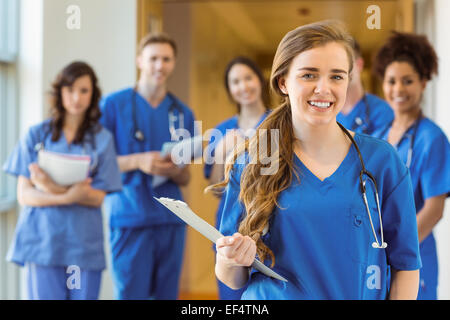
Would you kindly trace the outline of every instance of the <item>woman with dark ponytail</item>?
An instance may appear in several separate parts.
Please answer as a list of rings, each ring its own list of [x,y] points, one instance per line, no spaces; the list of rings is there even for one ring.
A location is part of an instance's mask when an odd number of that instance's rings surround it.
[[[214,134],[212,134],[206,153],[210,156],[204,168],[205,177],[209,180],[210,184],[216,184],[223,180],[224,176],[224,167],[226,156],[231,153],[236,144],[252,136],[258,126],[268,116],[268,98],[266,81],[261,70],[254,61],[249,58],[242,56],[238,56],[230,61],[225,69],[224,78],[224,85],[231,100],[236,104],[238,113],[234,116],[220,123],[215,129]],[[239,290],[231,290],[220,282],[218,283],[219,295],[220,300],[236,300],[240,299],[243,289]],[[219,207],[217,211],[216,222],[217,228],[220,223],[224,200],[220,194],[216,194],[220,199]]]
[[[353,59],[352,40],[341,24],[334,21],[324,21],[299,27],[287,33],[280,43],[274,58],[270,83],[272,91],[283,100],[258,128],[255,135],[240,146],[230,158],[226,168],[225,181],[209,188],[214,190],[226,187],[224,205],[220,229],[225,236],[217,241],[216,277],[228,286],[235,289],[248,285],[241,299],[415,299],[417,295],[419,269],[421,265],[411,183],[408,171],[389,144],[368,136],[348,131],[336,122],[336,116],[344,105]],[[249,268],[256,257],[289,281],[281,282]],[[393,275],[389,287],[386,276],[390,266]],[[376,189],[381,213],[377,212]],[[368,197],[363,199],[362,185]],[[368,171],[375,183],[370,183]]]
[[[84,62],[74,62],[65,67],[56,78],[51,95],[51,117],[43,122],[31,127],[26,135],[18,144],[3,168],[6,172],[18,177],[17,198],[23,209],[20,215],[11,247],[7,259],[25,267],[27,276],[27,288],[28,298],[32,300],[63,300],[98,299],[102,270],[106,267],[103,246],[103,227],[101,207],[106,193],[121,190],[121,181],[112,135],[98,123],[100,117],[99,102],[101,93],[97,83],[97,78],[92,68]],[[64,157],[79,156],[90,159],[89,176],[82,181],[71,185],[60,185],[38,165],[38,154],[41,150],[59,154]]]

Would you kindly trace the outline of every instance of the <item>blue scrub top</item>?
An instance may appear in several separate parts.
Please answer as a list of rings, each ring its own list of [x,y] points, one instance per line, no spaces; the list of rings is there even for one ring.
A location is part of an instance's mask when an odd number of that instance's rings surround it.
[[[365,94],[367,105],[363,97],[354,107],[349,114],[345,115],[342,113],[337,114],[336,120],[349,130],[370,135],[393,120],[394,116],[392,109],[387,102],[375,95],[367,93]],[[361,124],[357,123],[361,120]],[[366,121],[368,117],[369,121]]]
[[[227,133],[227,130],[240,129],[238,122],[238,117],[239,116],[235,115],[216,126],[215,129],[219,130],[221,134],[221,138],[218,138],[213,135],[210,138],[209,144],[206,149],[207,158],[206,163],[204,167],[204,175],[206,179],[209,179],[213,165],[213,161],[215,152],[215,148],[217,145]],[[224,202],[224,197],[221,197],[218,209],[216,215],[216,226],[218,229]],[[270,112],[271,111],[267,111],[262,115],[255,128],[255,129],[264,121]]]
[[[282,192],[278,199],[280,207],[275,208],[272,214],[268,233],[261,238],[275,255],[275,271],[289,280],[288,284],[274,279],[253,270],[242,299],[386,299],[388,295],[387,279],[389,265],[398,270],[418,270],[421,266],[416,219],[412,188],[409,173],[393,148],[388,143],[363,134],[355,133],[355,140],[359,147],[367,170],[373,174],[377,183],[383,221],[384,237],[389,246],[385,249],[376,249],[371,246],[374,239],[360,188],[359,177],[361,167],[356,150],[353,145],[337,170],[322,182],[294,155],[294,162],[301,181],[294,178],[290,187]],[[238,199],[240,188],[240,179],[245,165],[234,165],[226,191],[225,201],[220,229],[224,235],[231,235],[236,231],[245,211],[242,204]],[[367,194],[372,218],[378,239],[380,239],[380,225],[375,203],[374,190],[371,184],[367,183]]]
[[[59,266],[78,265],[81,269],[100,270],[105,268],[102,215],[101,208],[92,207],[74,204],[65,206],[36,207],[24,206],[20,214],[12,243],[7,256],[8,260],[22,265],[26,262],[30,262],[45,266]],[[28,167],[31,163],[37,162],[37,153],[34,146],[43,141],[45,150],[61,153],[81,155],[86,154],[90,156],[93,164],[98,163],[91,173],[92,181],[92,187],[110,193],[120,190],[122,186],[112,135],[102,127],[95,135],[95,151],[92,142],[92,135],[86,134],[84,143],[68,145],[64,135],[56,142],[51,141],[51,136],[48,132],[50,119],[40,124],[31,127],[25,137],[21,139],[4,165],[3,170],[12,175],[30,178]]]
[[[102,115],[101,122],[113,135],[118,156],[150,151],[160,151],[164,143],[171,141],[168,117],[171,106],[175,103],[179,106],[172,111],[177,118],[175,122],[175,129],[181,128],[179,121],[180,107],[184,115],[184,121],[183,128],[189,131],[190,135],[194,137],[194,116],[192,111],[184,104],[173,96],[167,95],[158,107],[152,107],[139,93],[133,94],[133,89],[129,88],[107,95],[101,102]],[[110,217],[110,227],[141,227],[165,224],[183,224],[182,220],[177,217],[166,208],[156,201],[153,197],[167,197],[182,200],[180,187],[170,180],[156,188],[152,187],[152,175],[148,175],[138,170],[122,173],[123,188],[121,192],[106,196],[105,209]],[[136,108],[136,116],[138,127],[144,134],[145,140],[141,142],[135,139],[134,135],[133,104]]]
[[[423,207],[426,199],[444,194],[450,195],[450,147],[448,139],[441,129],[432,121],[424,116],[417,124],[417,129],[412,150],[412,156],[411,163],[409,168],[414,192],[414,196],[416,211],[419,212]],[[420,250],[424,266],[424,270],[430,268],[429,270],[437,270],[437,261],[436,257],[437,253],[436,245],[433,233],[429,233],[431,234],[420,243]],[[415,130],[415,124],[413,124],[405,133],[399,142],[396,147],[399,155],[403,162],[406,164],[412,136]],[[373,134],[382,139],[387,140],[392,123],[385,126]],[[427,285],[437,285],[437,271],[434,275],[426,276]],[[434,269],[430,264],[435,266]]]

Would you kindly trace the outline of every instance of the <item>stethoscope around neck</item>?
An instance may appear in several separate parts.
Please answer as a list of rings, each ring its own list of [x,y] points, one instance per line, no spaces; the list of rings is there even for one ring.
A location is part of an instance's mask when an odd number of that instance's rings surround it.
[[[398,151],[398,147],[400,143],[403,139],[405,137],[409,137],[409,145],[407,155],[407,159],[405,164],[408,169],[410,168],[412,161],[414,143],[415,141],[419,125],[421,119],[424,117],[422,112],[420,112],[419,115],[413,125],[413,132],[411,133],[407,133],[410,129],[411,127],[407,129],[403,136],[400,140],[395,147]],[[387,133],[387,132],[392,126],[393,121],[391,121],[382,132],[380,136],[382,139]],[[386,139],[387,141],[387,136]]]
[[[171,100],[171,104],[169,107],[168,117],[169,129],[172,141],[178,140],[177,139],[175,124],[178,119],[180,129],[184,129],[184,113],[182,107],[178,103],[174,96],[169,92],[167,94]],[[145,136],[142,130],[139,128],[137,118],[137,105],[136,101],[137,97],[137,93],[136,88],[133,88],[132,104],[132,108],[133,128],[132,135],[137,141],[141,142],[145,142]],[[178,108],[178,117],[176,116],[174,110]]]
[[[339,126],[351,141],[357,152],[362,168],[359,174],[360,187],[362,195],[371,226],[372,232],[375,240],[372,244],[373,248],[381,249],[385,249],[387,247],[387,243],[384,240],[384,234],[383,229],[382,218],[380,208],[379,198],[376,181],[374,177],[366,168],[360,151],[358,146],[356,142],[348,130],[343,126],[339,123],[337,123]],[[371,182],[374,188],[375,197],[379,220],[380,226],[381,238],[381,242],[379,242],[374,226],[369,207],[366,191],[366,186],[367,181]],[[368,179],[363,179],[365,175]]]

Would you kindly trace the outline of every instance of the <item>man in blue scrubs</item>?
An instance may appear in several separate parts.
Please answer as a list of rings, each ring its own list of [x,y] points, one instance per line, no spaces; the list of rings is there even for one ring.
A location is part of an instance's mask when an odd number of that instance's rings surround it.
[[[363,87],[361,79],[361,73],[364,67],[364,62],[359,44],[355,40],[353,47],[355,57],[354,66],[348,88],[346,101],[341,111],[337,116],[337,121],[343,125],[348,129],[353,131],[370,135],[381,127],[392,121],[394,116],[392,110],[387,102],[375,95],[366,93]]]
[[[180,186],[187,185],[191,177],[187,166],[181,168],[174,164],[170,157],[164,157],[161,153],[164,143],[178,140],[176,132],[182,129],[193,137],[194,131],[194,116],[191,110],[167,90],[167,80],[174,70],[176,55],[176,44],[167,34],[150,34],[141,41],[137,59],[137,66],[140,71],[140,77],[135,88],[129,88],[111,94],[104,99],[102,105],[102,123],[114,134],[124,188],[122,192],[106,197],[105,208],[110,218],[110,242],[112,253],[112,273],[115,286],[115,294],[117,299],[176,299],[178,295],[178,285],[182,262],[185,237],[185,224],[152,198],[161,196],[182,200]],[[165,183],[154,185],[155,175],[167,178]]]

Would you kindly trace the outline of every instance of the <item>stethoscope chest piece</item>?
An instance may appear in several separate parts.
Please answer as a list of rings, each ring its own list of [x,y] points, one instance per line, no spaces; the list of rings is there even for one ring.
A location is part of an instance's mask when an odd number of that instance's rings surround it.
[[[387,243],[386,242],[382,242],[382,243],[380,246],[379,243],[375,242],[373,242],[372,245],[373,248],[384,249],[387,247]]]
[[[135,139],[141,142],[144,141],[144,136],[141,130],[137,130],[134,135]]]
[[[348,137],[352,143],[355,148],[359,158],[360,162],[362,168],[359,175],[360,189],[363,199],[365,207],[370,223],[372,232],[375,240],[372,244],[373,248],[383,249],[387,247],[387,243],[384,240],[384,236],[382,218],[380,207],[379,195],[378,194],[376,181],[374,176],[370,172],[366,170],[362,155],[356,142],[352,136],[345,127],[338,123],[339,126]],[[371,213],[367,197],[367,191],[366,184],[369,180],[373,187],[380,227],[381,241],[379,241],[376,233],[374,223],[372,219]],[[365,180],[364,177],[368,177]]]

